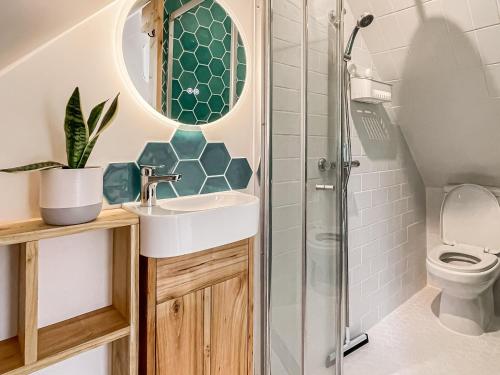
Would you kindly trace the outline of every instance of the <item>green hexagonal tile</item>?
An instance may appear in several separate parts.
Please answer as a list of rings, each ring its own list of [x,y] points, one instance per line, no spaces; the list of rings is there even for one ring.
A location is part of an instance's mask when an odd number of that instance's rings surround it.
[[[207,102],[209,99],[211,95],[211,93],[208,85],[206,84],[199,84],[197,87],[199,91],[199,93],[197,96],[197,100],[200,102]]]
[[[211,12],[206,8],[201,6],[197,9],[195,14],[199,24],[202,26],[209,27],[213,20]],[[204,4],[206,3],[201,3]]]
[[[208,176],[220,175],[224,174],[230,162],[231,158],[228,152],[224,143],[208,143],[205,148],[200,158],[200,161],[206,172]]]
[[[183,91],[179,98],[179,102],[183,110],[193,110],[197,102],[195,95],[189,93],[185,91]]]
[[[246,66],[243,64],[238,64],[237,66],[237,70],[236,75],[238,80],[240,81],[244,81],[246,77]]]
[[[186,71],[194,72],[198,64],[197,60],[194,53],[190,52],[185,52],[181,55],[180,60],[180,61],[182,68]]]
[[[198,194],[204,184],[206,177],[205,173],[200,164],[198,160],[194,160],[186,161],[180,161],[176,169],[175,168],[175,173],[182,175],[182,179],[174,183],[174,188],[179,196],[184,196],[189,195]]]
[[[213,38],[219,40],[223,40],[226,34],[225,28],[221,22],[214,21],[210,26],[210,28],[209,28]]]
[[[208,47],[204,46],[198,46],[195,52],[196,58],[197,58],[199,63],[201,64],[208,65],[210,61],[212,58],[212,56]]]
[[[183,32],[184,31],[181,24],[179,22],[175,22],[174,25],[174,38],[179,39]]]
[[[186,51],[195,51],[195,50],[198,45],[198,43],[194,34],[189,32],[185,32],[181,35],[180,40],[180,42],[185,52]]]
[[[202,152],[207,142],[202,132],[200,131],[193,131],[177,130],[172,138],[171,143],[179,158],[182,159],[198,159]]]
[[[209,66],[211,73],[216,76],[222,76],[225,70],[224,64],[223,63],[221,59],[215,58],[210,62]]]
[[[226,18],[223,23],[226,33],[230,34],[232,30],[232,21],[230,17],[226,17]]]
[[[183,49],[180,39],[174,39],[173,56],[174,59],[179,59],[183,52]]]
[[[178,196],[177,195],[170,182],[166,183],[162,183],[158,184],[157,189],[157,197],[160,199],[174,198]]]
[[[172,118],[177,119],[180,114],[181,114],[182,110],[182,108],[179,103],[178,100],[174,99],[172,99],[171,104],[171,112]]]
[[[224,106],[224,102],[221,96],[219,95],[212,95],[208,102],[208,104],[210,108],[213,112],[221,112]]]
[[[211,43],[212,37],[208,28],[204,27],[199,27],[195,34],[199,44],[202,45],[207,46]]]
[[[195,116],[193,111],[189,110],[183,110],[178,118],[179,121],[185,124],[191,125],[195,125],[197,124],[197,120]]]
[[[209,46],[212,56],[219,58],[222,58],[226,52],[226,49],[221,41],[213,40],[210,44]]]
[[[226,69],[230,69],[231,61],[231,56],[230,52],[226,52],[222,58],[224,65]]]
[[[232,189],[243,189],[247,187],[249,182],[252,175],[252,170],[246,158],[235,158],[237,159],[232,159],[227,170],[225,175],[228,182]]]
[[[170,1],[165,1],[165,8],[168,13],[172,13],[173,12],[182,6],[184,4],[179,0],[168,0]]]
[[[197,80],[195,74],[191,72],[183,72],[180,76],[179,80],[182,88],[184,89],[182,90],[187,90],[188,88],[192,88],[196,87],[197,83]]]
[[[182,88],[179,81],[175,79],[173,79],[172,82],[172,96],[176,98],[182,93]]]
[[[183,69],[178,59],[174,59],[173,62],[173,76],[177,78],[183,73]]]
[[[219,77],[212,77],[209,82],[209,87],[212,94],[218,94],[220,95],[223,91],[225,87],[223,80]]]
[[[223,176],[218,176],[220,177],[208,177],[200,193],[205,194],[226,191],[231,190],[229,185],[227,181]]]
[[[200,65],[196,68],[195,73],[196,77],[199,83],[208,83],[210,79],[211,75],[211,73],[208,67],[204,65]]]
[[[210,114],[210,110],[207,103],[198,102],[195,107],[194,109],[194,113],[199,122],[200,121],[206,122],[208,119]]]
[[[104,174],[103,187],[103,193],[107,200],[111,204],[117,204],[136,201],[140,193],[140,172],[138,167],[135,163],[129,162],[131,163],[115,163],[109,164]]]
[[[192,32],[194,33],[197,29],[199,25],[197,20],[195,16],[192,12],[189,12],[185,13],[179,18],[183,28],[185,31]]]
[[[230,50],[231,46],[231,35],[227,33],[223,40],[223,44],[226,50]]]
[[[218,21],[223,22],[225,19],[227,15],[227,14],[223,8],[217,3],[214,2],[211,7],[211,11],[213,19]]]
[[[172,147],[169,143],[155,142],[149,142],[145,147],[139,158],[138,158],[137,162],[138,166],[147,165],[164,166],[157,169],[158,174],[166,174],[171,173],[174,169],[178,161],[177,155],[175,153]]]
[[[244,86],[245,82],[241,81],[240,81],[236,83],[236,92],[238,97],[240,97],[243,91]]]

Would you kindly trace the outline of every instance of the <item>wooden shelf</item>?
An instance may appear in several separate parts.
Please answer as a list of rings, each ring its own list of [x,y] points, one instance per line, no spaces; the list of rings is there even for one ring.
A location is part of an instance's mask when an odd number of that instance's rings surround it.
[[[114,307],[110,306],[61,322],[39,329],[38,334],[38,360],[43,362],[63,359],[86,350],[92,349],[101,345],[110,343],[129,334],[130,328],[126,320]]]
[[[114,209],[112,210],[104,210],[96,220],[88,223],[70,226],[53,226],[45,224],[41,219],[34,219],[25,221],[0,224],[0,246],[40,240],[45,239],[80,233],[92,230],[105,229],[111,229],[140,223],[138,217],[134,214],[128,211],[121,209]]]
[[[46,225],[39,219],[0,225],[0,245],[19,244],[19,291],[18,332],[17,336],[0,342],[0,375],[15,375],[28,374],[88,350],[107,344],[112,343],[112,375],[137,375],[138,337],[138,294],[139,220],[136,215],[121,209],[102,211],[98,219],[92,222],[79,225],[60,227]],[[38,329],[38,276],[39,240],[100,229],[113,229],[112,305],[45,327]]]

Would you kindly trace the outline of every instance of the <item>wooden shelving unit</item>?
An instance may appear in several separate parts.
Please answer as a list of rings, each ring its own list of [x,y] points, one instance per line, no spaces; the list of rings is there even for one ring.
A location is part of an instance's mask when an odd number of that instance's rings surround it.
[[[0,342],[0,375],[28,374],[88,350],[107,344],[112,344],[112,373],[118,375],[136,375],[138,370],[138,293],[139,221],[137,216],[122,209],[102,211],[98,219],[90,223],[65,227],[50,226],[37,219],[0,225],[0,246],[18,244],[20,248],[19,271],[19,295],[18,336]],[[113,250],[112,305],[45,327],[38,328],[38,241],[45,239],[80,233],[100,229],[113,229]]]

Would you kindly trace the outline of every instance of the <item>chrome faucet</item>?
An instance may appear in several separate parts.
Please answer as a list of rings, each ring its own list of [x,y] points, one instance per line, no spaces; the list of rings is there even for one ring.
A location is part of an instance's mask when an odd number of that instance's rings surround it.
[[[149,207],[156,206],[157,202],[157,187],[159,183],[174,182],[179,181],[183,176],[179,174],[171,174],[156,176],[156,169],[164,166],[160,165],[156,166],[146,165],[141,165],[141,207]]]

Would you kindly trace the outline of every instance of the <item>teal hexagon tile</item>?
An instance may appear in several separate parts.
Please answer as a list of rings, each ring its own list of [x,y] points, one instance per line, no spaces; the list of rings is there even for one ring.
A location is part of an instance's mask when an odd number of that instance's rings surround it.
[[[199,27],[195,33],[197,39],[199,44],[204,46],[208,46],[212,40],[212,37],[208,28],[204,27]]]
[[[210,9],[211,9],[212,16],[214,20],[222,22],[224,21],[227,15],[227,14],[223,8],[217,3],[214,2],[211,7]]]
[[[206,84],[199,84],[197,87],[199,91],[199,93],[197,96],[197,98],[199,102],[206,102],[209,100],[211,93],[208,85]]]
[[[202,132],[200,131],[193,131],[177,130],[172,138],[171,143],[179,158],[182,159],[198,159],[202,152],[207,142]]]
[[[222,42],[226,50],[230,50],[231,46],[231,35],[227,33]]]
[[[197,59],[200,64],[208,65],[209,64],[212,57],[211,53],[208,47],[199,45],[201,46],[196,47],[195,54]]]
[[[209,87],[212,94],[221,94],[223,91],[225,86],[223,80],[219,77],[214,77],[216,76],[212,77],[211,78],[209,82]]]
[[[185,31],[192,32],[194,33],[197,29],[199,25],[197,20],[194,14],[190,12],[188,12],[183,14],[180,18],[180,22],[182,26]]]
[[[177,22],[175,22],[174,25],[174,38],[179,39],[182,34],[184,31],[181,24]]]
[[[206,8],[202,6],[201,6],[196,10],[195,14],[199,24],[205,27],[209,27],[213,20],[211,12]],[[201,4],[205,6],[205,2]]]
[[[242,64],[238,64],[237,67],[237,79],[240,81],[244,81],[246,76],[246,66]]]
[[[174,169],[178,161],[177,155],[175,153],[172,147],[169,143],[151,142],[145,146],[143,151],[137,161],[138,166],[146,165],[163,166],[163,167],[157,169],[157,174],[164,174],[171,173]]]
[[[221,41],[214,40],[209,44],[209,48],[213,57],[222,58],[226,52],[226,49]]]
[[[174,59],[173,62],[173,69],[172,67],[173,76],[177,78],[180,77],[183,72],[183,70],[179,60],[178,59]]]
[[[179,59],[184,50],[183,49],[181,42],[180,44],[180,39],[174,39],[173,56],[174,59]]]
[[[196,125],[197,121],[193,111],[187,110],[183,110],[179,116],[178,118],[182,123],[190,125]]]
[[[224,106],[224,103],[221,96],[217,95],[212,95],[210,99],[209,100],[208,104],[212,112],[216,112],[220,113],[222,110]]]
[[[183,72],[180,76],[179,80],[181,85],[184,90],[187,90],[188,88],[192,88],[196,87],[197,83],[197,80],[195,74],[191,72]]]
[[[186,161],[180,161],[175,170],[175,174],[181,174],[182,176],[181,180],[174,183],[174,188],[179,196],[194,195],[199,193],[206,179],[206,175],[201,166],[198,160],[188,160]]]
[[[173,97],[179,97],[182,92],[182,88],[178,80],[174,79],[173,81],[172,79],[172,93]]]
[[[235,158],[237,159],[232,159],[226,172],[225,176],[230,185],[232,189],[243,189],[247,187],[249,182],[252,175],[252,170],[246,158]]]
[[[194,110],[195,115],[199,122],[200,121],[207,121],[209,117],[210,113],[210,108],[209,110],[208,104],[202,102],[198,102],[195,107]]]
[[[204,65],[198,65],[198,66],[195,71],[195,74],[198,80],[198,82],[203,83],[208,83],[210,79],[211,75],[210,71],[208,67]]]
[[[194,72],[198,64],[198,62],[194,53],[192,52],[184,52],[181,56],[179,62],[180,60],[181,65],[185,71]]]
[[[221,59],[215,58],[210,62],[209,66],[211,73],[215,76],[222,76],[225,71],[225,68],[223,63]]]
[[[232,21],[230,17],[226,17],[226,18],[223,22],[223,23],[226,33],[230,34],[232,30]]]
[[[201,194],[205,194],[226,191],[231,190],[230,186],[229,186],[227,181],[223,176],[219,176],[217,177],[208,177],[200,193]]]
[[[173,99],[171,103],[171,111],[172,117],[176,119],[180,114],[182,112],[182,108],[179,103],[178,100]]]
[[[131,162],[129,163],[113,163],[108,165],[104,174],[103,187],[103,193],[107,200],[111,204],[118,204],[135,201],[138,197],[140,193],[140,172],[138,167],[135,163]]]
[[[213,38],[218,40],[222,40],[226,34],[225,28],[221,22],[214,21],[210,26],[210,28],[209,28]]]
[[[179,102],[181,106],[184,110],[193,110],[197,102],[196,98],[194,94],[190,94],[186,91],[183,91],[179,98]]]
[[[198,45],[198,43],[194,34],[189,32],[184,32],[181,36],[180,38],[180,42],[185,52],[186,51],[190,51],[194,52],[196,48]]]
[[[158,184],[157,189],[157,197],[160,199],[174,198],[178,196],[177,195],[170,182],[166,183],[162,183]]]
[[[230,162],[231,158],[224,143],[208,143],[205,148],[200,158],[200,161],[208,176],[220,175],[224,174]]]

